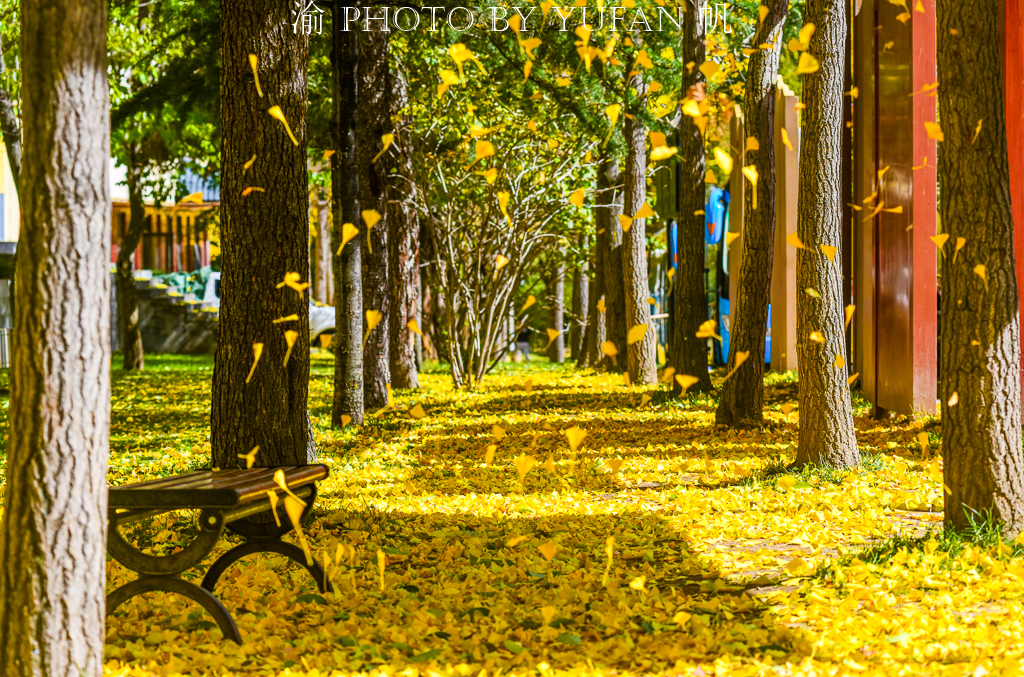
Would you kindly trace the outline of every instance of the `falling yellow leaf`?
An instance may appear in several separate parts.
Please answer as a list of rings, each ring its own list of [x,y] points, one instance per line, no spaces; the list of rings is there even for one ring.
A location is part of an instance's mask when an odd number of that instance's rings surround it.
[[[648,329],[648,324],[639,324],[631,327],[627,335],[627,345],[632,345],[638,343],[646,336]]]
[[[525,477],[537,464],[536,458],[522,454],[513,461],[518,474],[521,487],[525,490]]]
[[[845,306],[845,320],[844,331],[848,328],[855,311],[856,306],[852,304]]]
[[[748,136],[746,140],[746,151],[756,151],[760,148],[758,139],[754,136]]]
[[[846,364],[845,358],[841,355],[837,354],[834,361],[834,366],[839,369],[842,369]]]
[[[698,377],[682,374],[676,374],[674,378],[681,389],[681,396],[685,396],[689,387],[691,387],[699,381]]]
[[[606,557],[606,567],[602,582],[602,586],[607,586],[611,567],[613,562],[614,550],[614,545],[615,541],[614,537],[610,536],[606,539],[606,545],[605,549]]]
[[[491,465],[494,459],[497,447],[497,444],[491,444],[486,447],[485,456],[484,460],[486,465]]]
[[[539,552],[544,556],[546,560],[551,561],[554,557],[557,551],[557,545],[553,542],[550,541],[538,546]]]
[[[629,584],[629,587],[635,590],[640,591],[646,591],[645,587],[646,577],[645,575],[641,575],[632,580]]]
[[[263,351],[264,345],[263,343],[254,343],[253,346],[254,360],[251,368],[246,380],[246,384],[250,382]]]
[[[524,535],[519,535],[511,538],[506,541],[505,546],[510,548],[514,547],[527,540],[528,540],[528,536]]]
[[[202,203],[203,199],[202,192],[194,192],[183,198],[174,205],[177,206],[183,204],[187,202],[198,204]]]
[[[799,557],[796,557],[785,565],[785,569],[794,575],[797,575],[804,571],[808,570],[810,567],[804,560]]]
[[[257,156],[255,153],[250,159],[250,160],[243,164],[243,176],[248,170],[256,162]]]
[[[740,237],[740,232],[729,232],[725,234],[726,246],[730,246],[736,239]]]
[[[340,255],[344,246],[356,236],[360,232],[352,223],[345,223],[342,227],[342,241],[336,255]]]
[[[291,315],[285,316],[276,319],[271,322],[275,324],[294,321],[299,321],[299,317],[296,313]]]
[[[944,233],[934,236],[930,236],[930,238],[936,245],[940,251],[944,249],[944,245],[950,236],[948,233]]]
[[[276,492],[272,490],[268,490],[266,493],[268,497],[271,506],[271,510],[277,527],[279,528],[282,526],[278,510],[278,505],[279,499]]]
[[[787,242],[792,246],[799,249],[806,249],[805,245],[802,242],[798,236],[798,234],[794,231],[787,236]]]
[[[755,165],[749,165],[742,168],[742,174],[750,181],[752,188],[752,209],[757,210],[757,193],[758,173]]]
[[[836,255],[838,251],[838,247],[829,245],[819,245],[819,249],[829,258],[830,262],[834,263]]]
[[[423,337],[423,333],[419,327],[417,321],[414,319],[410,319],[406,326],[411,331]]]
[[[328,159],[335,154],[336,150],[326,150],[323,155],[323,159],[326,160]]]
[[[424,408],[420,403],[416,403],[409,411],[410,416],[416,420],[420,420],[426,417],[426,413]]]
[[[363,350],[365,350],[370,332],[379,325],[383,318],[383,314],[379,310],[372,309],[365,311],[367,327],[363,343]]]
[[[648,218],[655,216],[655,212],[649,203],[645,202],[637,212],[632,216],[633,220]]]
[[[549,338],[549,341],[545,348],[546,351],[561,334],[561,331],[553,328],[547,328],[546,332]]]
[[[789,151],[793,151],[794,149],[789,137],[787,130],[784,128],[780,128],[781,135],[783,143],[788,149]]]
[[[858,379],[860,374],[856,372],[847,379],[848,385],[852,386]]]
[[[265,189],[261,187],[253,187],[252,186],[244,188],[241,194],[243,197],[247,196],[253,192],[257,192],[266,193]]]
[[[716,323],[714,319],[710,319],[701,323],[696,334],[696,338],[714,338],[720,341],[723,339],[715,333]]]
[[[585,191],[583,189],[579,189],[570,194],[570,203],[577,207],[582,207],[584,202],[585,195]]]
[[[638,408],[642,408],[651,402],[653,398],[647,393],[642,394],[641,402]]]
[[[288,495],[304,507],[307,505],[303,500],[293,493],[291,489],[287,486],[285,473],[284,470],[279,468],[275,472],[273,476],[273,480],[278,487]]]
[[[815,24],[808,22],[798,31],[798,40],[805,46],[809,44],[809,42],[815,31]]]
[[[587,436],[587,432],[576,426],[574,426],[564,431],[568,441],[571,450],[574,454],[585,437]]]
[[[379,575],[379,588],[381,593],[384,593],[385,587],[384,575],[386,564],[386,555],[382,550],[378,549],[376,555],[377,564]]]
[[[249,54],[248,59],[254,78],[255,86],[259,97],[262,98],[263,94],[258,74],[258,57],[254,54]]]
[[[911,169],[915,171],[921,169],[926,166],[927,166],[928,162],[928,157],[924,155],[922,162],[922,164],[917,166],[912,166]]]
[[[534,295],[530,294],[532,295],[528,295],[527,299],[523,307],[520,312],[521,313],[526,311],[530,307],[536,303],[536,299]]]
[[[791,475],[785,475],[778,478],[777,485],[787,490],[794,488],[797,482],[797,478]]]
[[[966,238],[962,237],[958,237],[955,244],[954,255],[953,261],[956,262],[958,252],[966,245]]]
[[[733,165],[733,161],[729,153],[717,145],[713,150],[713,153],[719,165],[727,175],[731,173]]]
[[[746,362],[750,355],[749,351],[737,351],[734,357],[734,365],[731,371],[724,377],[723,382],[728,379],[739,369],[742,364]]]
[[[795,405],[791,403],[785,403],[780,408],[783,414],[787,416],[795,409]]]
[[[939,142],[944,141],[944,135],[940,125],[930,122],[924,122],[926,133],[929,139],[933,139]]]
[[[283,366],[287,367],[291,352],[299,335],[298,331],[291,330],[287,330],[284,335],[287,346],[286,354],[284,359]]]
[[[275,105],[268,110],[268,114],[272,117],[282,122],[291,140],[295,146],[299,146],[299,142],[292,132],[280,106]]]
[[[628,232],[631,227],[633,219],[628,216],[620,214],[617,218],[619,222],[623,232]]]
[[[299,539],[303,552],[304,552],[307,565],[312,566],[314,562],[306,537],[301,527],[300,521],[306,504],[302,501],[293,495],[285,496],[284,502],[285,510],[293,527]]]
[[[820,293],[814,289],[809,287],[804,290],[805,293],[813,298],[820,299],[821,297]]]
[[[985,284],[986,290],[987,288],[986,266],[983,264],[978,264],[973,268],[973,272],[982,279]]]
[[[376,210],[370,209],[361,211],[361,216],[366,224],[367,230],[367,235],[365,239],[369,253],[372,255],[372,241],[370,237],[370,232],[375,225],[380,222],[382,215]]]
[[[606,341],[602,343],[601,349],[604,354],[610,357],[614,357],[619,353],[615,345],[612,341]]]
[[[820,66],[819,61],[808,52],[803,52],[800,57],[795,73],[796,74],[810,74],[818,71]]]
[[[256,445],[251,451],[246,454],[241,454],[237,455],[238,458],[246,460],[246,469],[251,469],[255,461],[255,455],[260,451],[260,446]]]
[[[824,335],[819,331],[812,331],[809,335],[810,340],[820,343],[824,343],[825,341]]]
[[[496,257],[495,272],[499,271],[509,263],[510,259],[500,254],[497,254]]]
[[[371,164],[376,163],[379,158],[384,154],[393,143],[395,136],[391,133],[386,133],[382,135],[381,139],[383,146],[381,150],[375,155],[371,161]]]
[[[958,404],[959,400],[958,392],[954,391],[948,400],[946,404],[950,407],[956,406]]]

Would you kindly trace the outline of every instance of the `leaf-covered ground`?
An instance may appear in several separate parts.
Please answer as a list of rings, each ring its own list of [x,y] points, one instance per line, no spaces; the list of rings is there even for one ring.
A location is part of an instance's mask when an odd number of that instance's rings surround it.
[[[760,432],[731,433],[713,426],[714,399],[670,400],[663,388],[624,387],[618,378],[560,367],[510,365],[475,393],[453,392],[443,372],[423,374],[420,392],[397,393],[397,411],[384,412],[359,429],[330,430],[330,362],[315,358],[310,404],[322,460],[332,468],[306,531],[316,557],[330,568],[337,593],[320,596],[306,571],[276,556],[255,556],[234,565],[220,581],[218,594],[237,619],[245,645],[226,644],[206,613],[179,598],[159,593],[133,599],[108,620],[107,675],[241,674],[318,676],[369,673],[414,677],[452,673],[466,677],[562,673],[636,675],[1019,674],[1023,668],[1024,547],[989,535],[977,544],[941,534],[942,467],[924,454],[917,435],[927,432],[931,456],[940,451],[936,420],[873,422],[862,405],[856,422],[864,462],[854,472],[785,472],[795,450],[797,410],[786,417],[779,407],[796,400],[793,376],[769,376],[767,426]],[[208,465],[210,362],[202,358],[148,358],[145,374],[115,377],[110,482],[122,484]],[[191,514],[128,526],[128,537],[154,550],[184,546],[195,529]],[[131,573],[110,560],[107,592],[129,580]],[[564,431],[576,426],[587,434],[574,454]],[[420,421],[404,413],[418,402],[428,414]],[[377,551],[386,555],[382,584]],[[490,444],[496,445],[492,464],[484,462]]]

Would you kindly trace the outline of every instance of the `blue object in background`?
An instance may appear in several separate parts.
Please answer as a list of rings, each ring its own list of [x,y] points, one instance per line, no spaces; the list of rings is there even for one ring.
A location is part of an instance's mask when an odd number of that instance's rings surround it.
[[[730,299],[719,298],[719,317],[723,318],[727,316],[730,318],[730,322],[720,321],[718,329],[722,338],[721,342],[715,342],[714,354],[715,362],[719,364],[726,364],[729,355],[730,337],[729,325],[731,324],[730,305]],[[771,349],[771,308],[770,304],[768,310],[767,333],[765,343],[765,364],[770,363]]]
[[[730,200],[729,193],[717,187],[712,187],[709,192],[709,196],[705,208],[705,243],[710,244],[718,244],[722,238],[725,226],[725,216]]]
[[[4,194],[0,192],[0,240],[5,240],[4,225]]]
[[[669,269],[676,269],[678,262],[678,222],[675,220],[670,220],[668,224],[667,242],[668,250],[670,254],[668,266]]]

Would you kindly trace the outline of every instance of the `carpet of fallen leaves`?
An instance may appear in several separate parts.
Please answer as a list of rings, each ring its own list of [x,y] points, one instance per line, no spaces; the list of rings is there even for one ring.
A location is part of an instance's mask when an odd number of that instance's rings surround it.
[[[245,644],[225,642],[205,611],[162,592],[133,599],[107,620],[107,676],[188,674],[479,676],[580,674],[648,675],[1020,674],[1024,668],[1024,561],[1019,548],[967,546],[952,554],[933,538],[873,565],[856,557],[864,548],[898,534],[919,538],[941,528],[942,482],[936,419],[873,421],[861,400],[856,424],[864,463],[852,472],[785,472],[795,453],[799,408],[786,416],[780,407],[797,399],[793,374],[767,377],[765,429],[738,433],[714,427],[714,397],[669,398],[665,387],[625,387],[618,377],[543,364],[507,366],[475,392],[455,392],[443,372],[422,374],[423,390],[396,393],[395,407],[341,432],[330,428],[331,366],[327,358],[314,358],[310,405],[321,460],[332,468],[306,529],[314,555],[329,569],[337,592],[320,595],[306,571],[279,556],[253,556],[231,566],[216,591],[237,620]],[[207,466],[211,363],[200,358],[147,358],[146,373],[115,377],[110,482],[126,483]],[[195,531],[192,514],[162,517],[128,527],[128,537],[150,551],[184,546]],[[134,576],[118,563],[109,561],[108,592]],[[573,453],[566,430],[574,427],[587,434]],[[421,420],[407,413],[418,402],[427,413]],[[233,544],[229,535],[209,561]]]

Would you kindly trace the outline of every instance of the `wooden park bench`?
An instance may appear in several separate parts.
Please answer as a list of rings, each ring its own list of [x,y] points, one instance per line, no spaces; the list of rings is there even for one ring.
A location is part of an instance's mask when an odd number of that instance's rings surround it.
[[[131,598],[154,590],[180,594],[198,603],[212,615],[225,638],[242,644],[235,620],[213,593],[218,579],[231,564],[248,555],[261,552],[281,554],[304,566],[314,578],[321,593],[334,591],[323,569],[317,563],[308,564],[303,549],[279,539],[294,528],[283,509],[283,499],[278,504],[280,526],[273,518],[269,491],[284,499],[285,493],[274,480],[275,471],[282,470],[287,488],[306,503],[303,516],[312,508],[316,495],[316,482],[328,477],[329,471],[325,465],[202,471],[109,488],[108,554],[127,568],[139,574],[138,578],[112,591],[107,598],[107,614]],[[145,554],[128,543],[117,528],[122,525],[178,510],[200,510],[198,536],[180,552],[164,556]],[[226,528],[246,540],[222,555],[211,565],[200,585],[181,579],[181,573],[198,565],[217,545]]]

